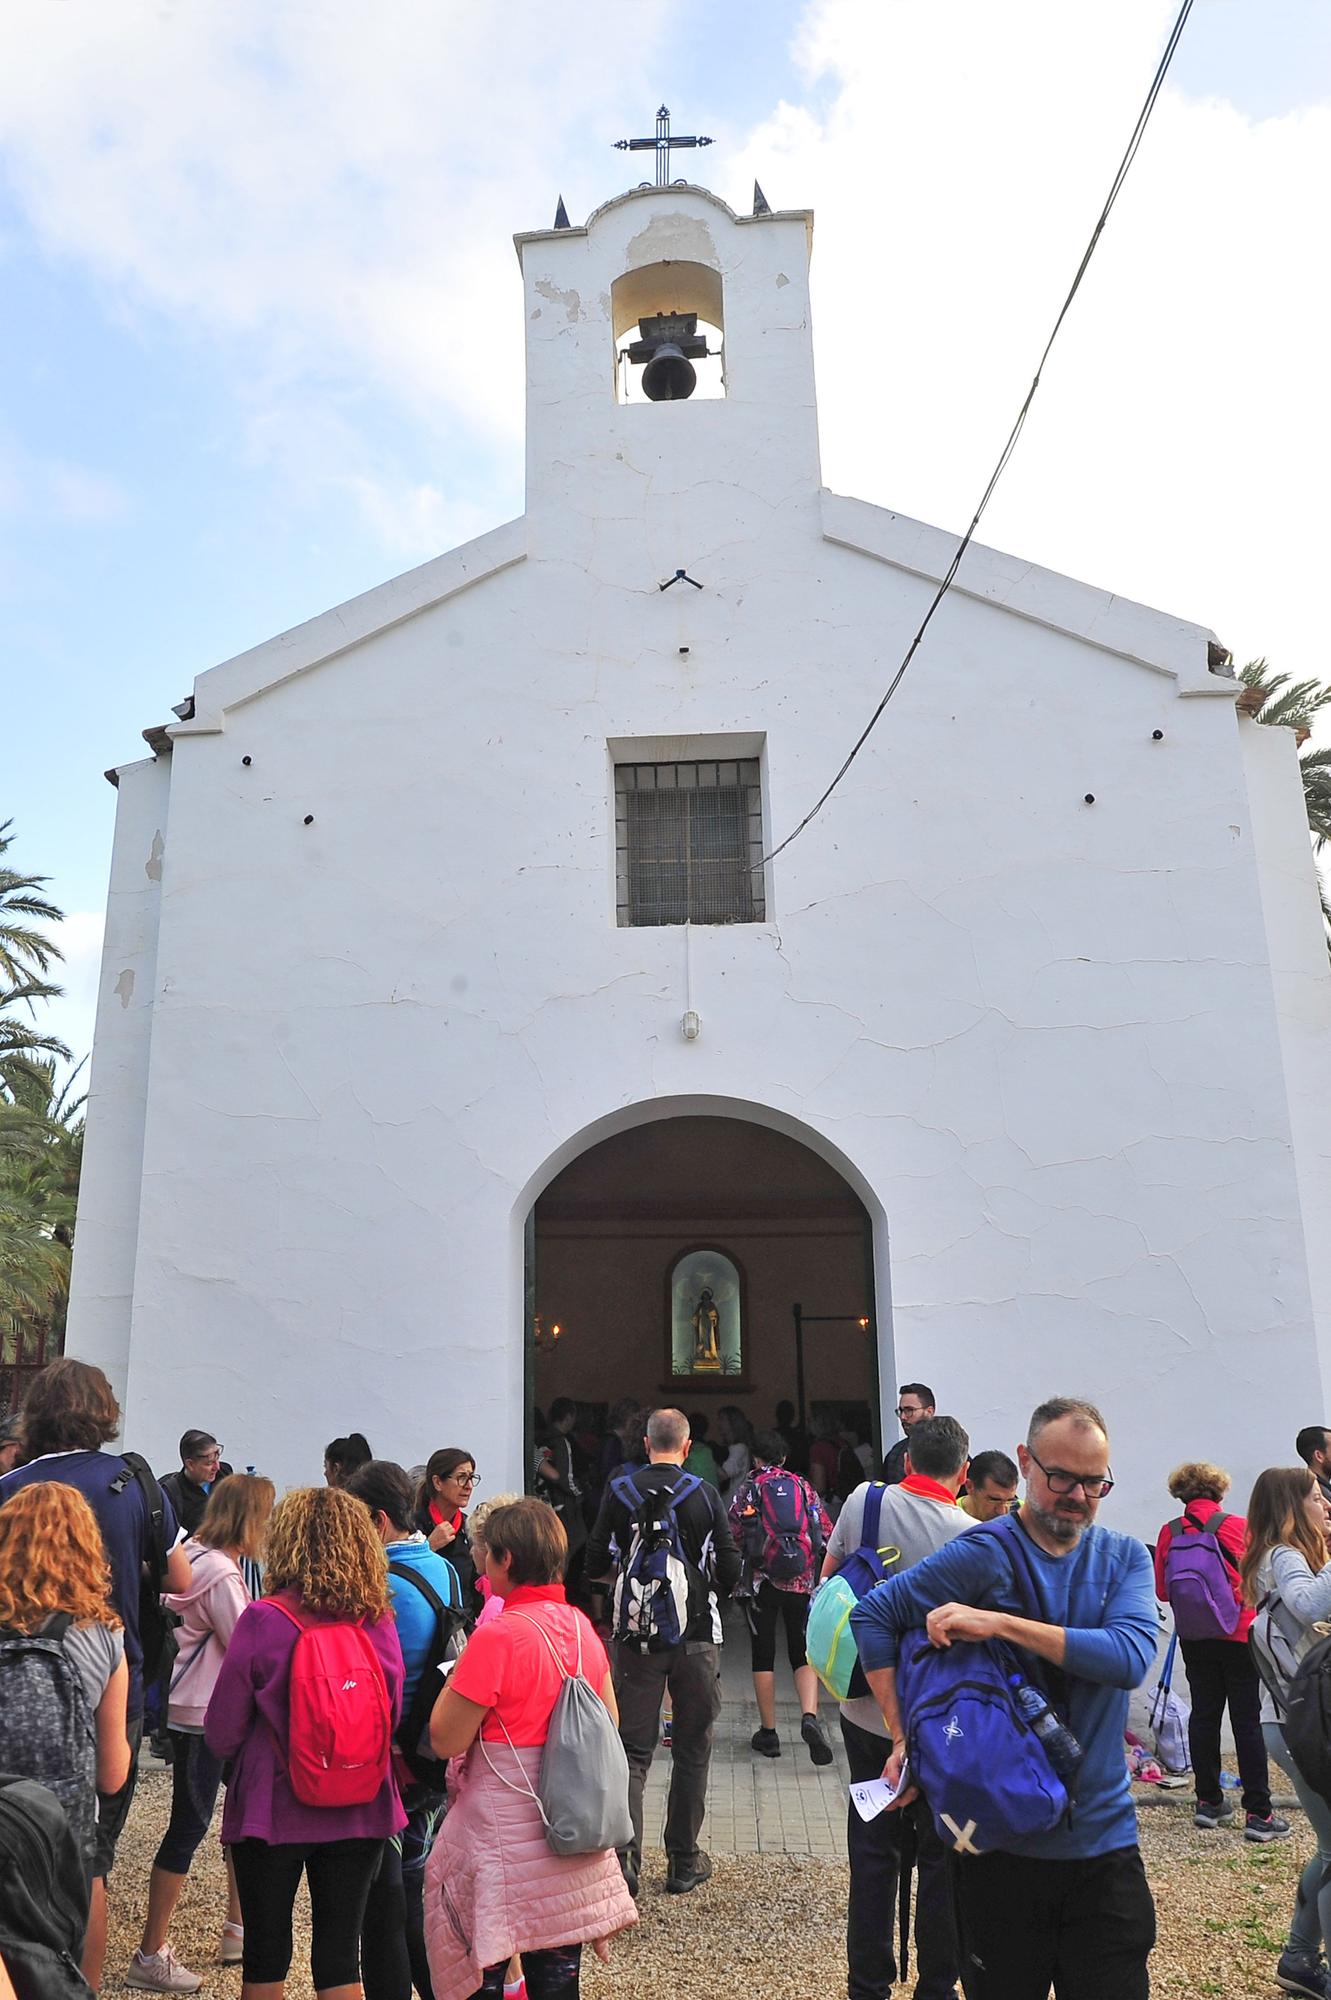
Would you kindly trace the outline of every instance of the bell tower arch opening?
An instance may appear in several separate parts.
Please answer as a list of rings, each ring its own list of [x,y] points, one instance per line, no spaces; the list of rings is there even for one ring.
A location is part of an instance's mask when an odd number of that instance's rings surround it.
[[[720,272],[704,264],[683,259],[667,259],[625,271],[611,286],[611,310],[615,357],[615,390],[618,403],[724,399],[725,395],[724,318],[723,284]]]
[[[876,1467],[881,1453],[878,1320],[874,1276],[874,1224],[865,1203],[836,1167],[794,1136],[740,1116],[687,1113],[653,1119],[594,1141],[564,1164],[538,1195],[526,1220],[528,1426],[538,1425],[557,1396],[576,1403],[579,1432],[602,1432],[615,1403],[631,1398],[643,1407],[674,1403],[692,1417],[702,1412],[715,1439],[719,1409],[734,1404],[757,1429],[772,1427],[778,1402],[793,1404],[800,1424],[831,1436],[853,1433]]]

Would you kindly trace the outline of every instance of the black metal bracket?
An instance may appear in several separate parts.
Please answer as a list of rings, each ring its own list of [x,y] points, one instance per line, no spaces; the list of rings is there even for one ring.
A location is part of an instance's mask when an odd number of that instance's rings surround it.
[[[683,568],[678,568],[670,579],[658,585],[659,591],[664,592],[681,580],[700,590],[704,587],[701,583],[690,577]]]

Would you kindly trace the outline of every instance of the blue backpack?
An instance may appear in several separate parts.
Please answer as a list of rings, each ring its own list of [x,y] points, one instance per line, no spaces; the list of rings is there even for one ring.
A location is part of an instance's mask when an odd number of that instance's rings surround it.
[[[690,1621],[704,1605],[709,1589],[701,1570],[684,1554],[676,1510],[704,1484],[697,1475],[686,1473],[670,1488],[642,1493],[631,1471],[618,1473],[610,1482],[610,1491],[629,1511],[632,1523],[628,1548],[623,1555],[613,1593],[613,1637],[642,1651],[663,1651],[683,1643]]]
[[[903,1636],[896,1673],[897,1694],[905,1724],[911,1776],[926,1798],[942,1842],[959,1854],[982,1854],[1051,1830],[1070,1811],[1070,1793],[1018,1700],[1017,1688],[1024,1685],[1027,1696],[1036,1670],[1030,1655],[997,1642],[955,1642],[936,1649],[918,1629]],[[1024,1615],[1038,1620],[1042,1615],[1022,1529],[1007,1516],[969,1531],[999,1536],[1012,1566]],[[1052,1720],[1050,1708],[1040,1699],[1041,1720]]]

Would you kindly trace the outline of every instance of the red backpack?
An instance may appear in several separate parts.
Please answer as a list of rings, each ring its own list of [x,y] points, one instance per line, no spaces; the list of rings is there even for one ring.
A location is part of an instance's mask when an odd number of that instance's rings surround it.
[[[330,1808],[368,1803],[377,1795],[388,1773],[391,1738],[390,1702],[383,1668],[362,1623],[311,1621],[277,1597],[267,1597],[263,1601],[282,1612],[298,1629],[290,1671],[287,1768],[294,1796],[305,1805]]]

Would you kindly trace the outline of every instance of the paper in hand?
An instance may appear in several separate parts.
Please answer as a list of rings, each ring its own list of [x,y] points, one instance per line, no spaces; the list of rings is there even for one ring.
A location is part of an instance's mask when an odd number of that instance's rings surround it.
[[[883,1777],[854,1784],[849,1787],[851,1800],[861,1818],[867,1822],[875,1818],[892,1804],[900,1791],[905,1789],[909,1783],[908,1767],[904,1763],[897,1787],[890,1786]]]

